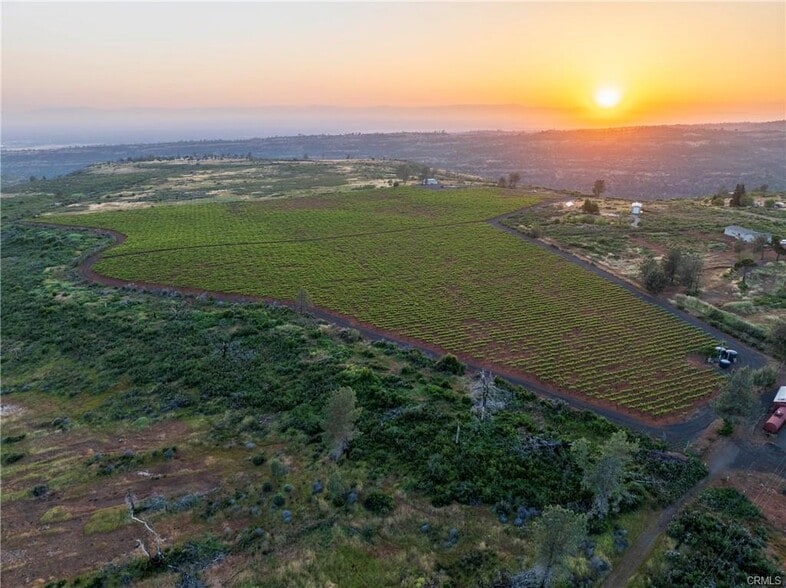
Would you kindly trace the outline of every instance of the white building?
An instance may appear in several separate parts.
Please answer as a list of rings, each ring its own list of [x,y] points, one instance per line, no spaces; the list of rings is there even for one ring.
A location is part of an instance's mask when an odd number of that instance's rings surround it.
[[[641,214],[642,208],[643,207],[642,203],[638,202],[633,202],[631,206],[632,214],[637,215]]]
[[[768,233],[763,233],[739,226],[733,225],[725,227],[724,234],[749,243],[753,242],[757,236],[762,235],[766,237],[768,242],[772,240],[772,235]]]

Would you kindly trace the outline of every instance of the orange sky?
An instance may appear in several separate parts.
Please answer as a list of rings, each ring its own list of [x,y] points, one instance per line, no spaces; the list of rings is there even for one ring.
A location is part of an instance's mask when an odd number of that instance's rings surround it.
[[[274,105],[305,106],[309,105],[418,107],[448,105],[511,105],[532,110],[528,116],[546,128],[730,120],[768,120],[786,118],[786,2],[607,3],[302,3],[240,4],[186,3],[3,3],[2,44],[3,118],[41,109],[81,107],[124,110],[132,108],[244,108]],[[595,104],[592,94],[602,84],[618,88],[623,96],[619,106],[603,110]]]

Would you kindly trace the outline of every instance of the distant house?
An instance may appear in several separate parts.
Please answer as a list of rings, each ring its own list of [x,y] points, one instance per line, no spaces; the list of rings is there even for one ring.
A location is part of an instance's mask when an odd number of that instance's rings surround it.
[[[766,237],[768,242],[772,240],[772,235],[768,233],[763,233],[739,226],[733,225],[725,227],[724,234],[749,243],[753,242],[757,236],[762,235]]]
[[[631,206],[632,214],[637,215],[641,214],[642,209],[642,205],[643,206],[641,202],[633,202]]]
[[[437,179],[433,178],[426,178],[422,180],[422,185],[427,186],[438,186],[441,184],[440,183]]]

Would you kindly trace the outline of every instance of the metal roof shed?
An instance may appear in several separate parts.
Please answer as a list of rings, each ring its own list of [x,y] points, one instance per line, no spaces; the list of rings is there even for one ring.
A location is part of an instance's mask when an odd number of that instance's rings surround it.
[[[774,398],[773,403],[777,406],[786,407],[786,385],[780,387]]]

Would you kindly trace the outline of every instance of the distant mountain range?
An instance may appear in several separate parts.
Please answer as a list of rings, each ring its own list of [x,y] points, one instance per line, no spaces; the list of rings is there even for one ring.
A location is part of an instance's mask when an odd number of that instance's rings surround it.
[[[786,190],[786,120],[763,123],[741,123],[636,127],[606,129],[529,132],[393,133],[294,136],[231,140],[190,141],[150,144],[109,145],[2,151],[2,183],[23,181],[32,176],[52,177],[75,171],[93,163],[156,156],[219,155],[250,155],[256,158],[385,158],[411,160],[434,167],[454,170],[495,179],[512,172],[520,172],[523,184],[589,192],[595,179],[605,179],[608,195],[645,199],[693,196],[714,193],[721,187],[733,188],[739,182],[753,188],[767,183],[770,190]]]

